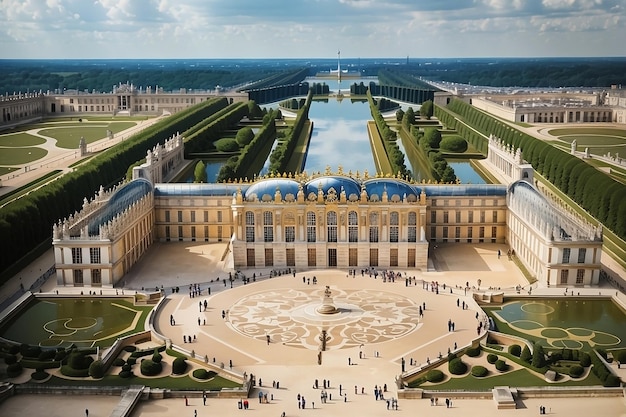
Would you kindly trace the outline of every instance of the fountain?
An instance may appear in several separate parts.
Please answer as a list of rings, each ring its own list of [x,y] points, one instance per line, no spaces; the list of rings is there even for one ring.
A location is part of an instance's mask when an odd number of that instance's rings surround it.
[[[316,308],[317,313],[327,315],[331,314],[335,314],[339,312],[339,308],[338,310],[333,303],[332,294],[329,286],[326,287],[322,301],[322,305]]]

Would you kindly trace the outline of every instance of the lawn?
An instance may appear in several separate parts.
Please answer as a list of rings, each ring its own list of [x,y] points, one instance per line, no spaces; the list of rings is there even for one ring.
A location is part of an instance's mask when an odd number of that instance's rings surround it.
[[[115,375],[108,375],[100,380],[69,379],[53,376],[44,384],[52,386],[83,386],[87,384],[90,386],[118,386],[143,385],[155,388],[163,388],[177,390],[219,390],[222,388],[235,388],[240,387],[242,385],[219,376],[213,378],[206,381],[199,381],[187,376],[174,378],[169,376],[154,378],[147,378],[136,376],[129,378],[121,378]],[[135,365],[133,368],[139,373],[139,365]]]
[[[56,146],[60,148],[73,149],[78,149],[80,138],[83,137],[88,144],[107,137],[107,130],[111,130],[114,134],[135,126],[135,122],[113,122],[106,123],[94,125],[84,125],[73,127],[58,127],[41,130],[39,133],[57,140]]]
[[[547,132],[551,135],[555,136],[582,135],[580,136],[590,135],[597,136],[597,135],[621,137],[626,139],[626,129],[604,128],[590,128],[586,127],[586,128],[581,127],[579,128],[566,128],[552,129]]]
[[[6,134],[0,135],[0,147],[23,147],[40,145],[45,143],[47,141],[43,138],[39,137],[26,133],[21,132],[17,133]]]
[[[490,390],[495,386],[527,387],[534,386],[587,386],[602,385],[601,381],[592,373],[589,373],[588,377],[581,380],[571,380],[564,383],[552,383],[548,382],[543,378],[536,375],[526,369],[520,369],[500,374],[498,371],[492,371],[488,376],[480,378],[472,376],[469,372],[466,376],[450,378],[445,382],[438,384],[420,385],[419,387],[423,389],[450,390],[468,390],[486,391]]]
[[[42,158],[48,154],[48,151],[42,148],[34,147],[30,147],[26,148],[4,148],[0,153],[0,166],[27,164]]]

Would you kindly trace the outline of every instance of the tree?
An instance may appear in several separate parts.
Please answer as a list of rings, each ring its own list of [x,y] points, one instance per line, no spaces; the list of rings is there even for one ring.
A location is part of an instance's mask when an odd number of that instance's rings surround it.
[[[251,128],[249,127],[244,127],[238,131],[235,139],[240,147],[243,147],[251,142],[254,138],[254,134]]]
[[[545,354],[543,348],[543,346],[539,343],[535,343],[533,350],[531,365],[536,368],[542,368],[546,365]]]
[[[198,161],[198,162],[195,167],[194,172],[194,182],[197,183],[206,183],[207,181],[207,176],[205,164],[204,165],[203,161]]]
[[[415,122],[415,115],[414,111],[412,107],[409,107],[405,113],[404,112],[403,120],[403,124],[408,127],[409,126],[413,125]]]
[[[434,108],[433,103],[431,100],[427,100],[422,103],[420,109],[420,113],[421,117],[430,120],[433,115],[434,111]]]
[[[521,360],[527,363],[530,363],[532,358],[532,355],[528,346],[529,345],[524,345],[520,357]]]
[[[399,122],[401,122],[403,119],[405,112],[401,109],[400,109],[396,111],[396,120]]]
[[[421,142],[425,145],[422,146],[427,146],[431,148],[439,148],[441,140],[441,134],[439,130],[435,128],[426,128],[425,131],[424,137]]]

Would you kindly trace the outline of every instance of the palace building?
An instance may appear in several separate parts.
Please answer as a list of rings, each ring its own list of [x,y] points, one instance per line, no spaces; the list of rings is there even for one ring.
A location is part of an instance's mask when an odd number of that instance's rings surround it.
[[[439,243],[466,244],[491,243],[506,244],[531,274],[546,285],[569,286],[598,285],[602,239],[601,230],[551,204],[532,184],[532,177],[516,151],[502,149],[492,137],[492,144],[499,152],[491,160],[502,170],[522,176],[509,185],[491,184],[432,184],[411,182],[404,179],[339,171],[288,177],[265,177],[249,182],[201,184],[185,183],[161,183],[181,161],[183,139],[178,136],[149,152],[146,163],[134,170],[134,179],[109,191],[102,190],[78,212],[54,226],[53,238],[58,284],[91,287],[116,285],[141,257],[154,241],[227,242],[231,268],[236,269],[275,268],[315,269],[324,268],[358,269],[367,268],[428,270],[429,250]],[[523,169],[510,166],[523,164]]]

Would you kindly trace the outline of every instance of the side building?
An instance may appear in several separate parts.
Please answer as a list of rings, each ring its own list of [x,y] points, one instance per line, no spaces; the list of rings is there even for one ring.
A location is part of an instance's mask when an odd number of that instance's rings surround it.
[[[399,178],[358,176],[328,170],[323,174],[285,178],[261,177],[248,183],[197,184],[181,183],[152,183],[144,178],[138,178],[109,192],[102,191],[79,212],[54,227],[54,243],[58,285],[98,287],[116,285],[154,241],[168,242],[177,241],[227,242],[231,255],[232,269],[295,268],[299,270],[326,268],[392,268],[428,270],[429,249],[438,243],[467,244],[490,243],[508,244],[524,266],[544,285],[583,286],[597,285],[600,268],[601,232],[574,220],[565,223],[566,215],[544,199],[529,181],[519,181],[510,185],[440,185],[409,182]],[[179,152],[178,147],[165,147],[162,152]],[[568,252],[578,263],[563,260]],[[144,165],[138,174],[150,172],[150,168]]]

